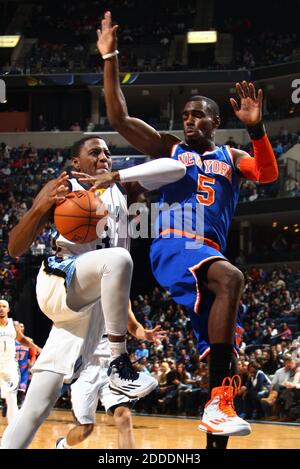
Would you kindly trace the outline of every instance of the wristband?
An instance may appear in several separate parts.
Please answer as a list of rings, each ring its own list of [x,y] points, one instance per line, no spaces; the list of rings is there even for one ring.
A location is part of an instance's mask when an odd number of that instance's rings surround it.
[[[246,126],[251,140],[258,140],[262,138],[266,133],[266,130],[264,125],[262,121],[261,121],[256,124],[257,125],[251,126]]]
[[[117,50],[113,51],[113,52],[102,55],[102,59],[104,60],[110,58],[119,54],[119,52],[120,51]]]

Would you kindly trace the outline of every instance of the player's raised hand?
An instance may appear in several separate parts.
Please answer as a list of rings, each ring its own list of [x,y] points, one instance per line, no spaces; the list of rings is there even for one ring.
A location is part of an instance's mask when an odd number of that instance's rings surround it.
[[[263,93],[260,88],[257,92],[253,83],[244,81],[241,83],[236,83],[236,90],[238,95],[240,99],[240,106],[234,98],[230,98],[230,101],[236,116],[244,125],[249,126],[253,126],[262,120],[262,107]]]
[[[117,34],[118,25],[112,26],[112,20],[110,11],[106,11],[102,20],[101,21],[101,29],[97,29],[97,37],[98,35],[97,46],[98,50],[102,56],[108,53],[114,52],[117,48]]]

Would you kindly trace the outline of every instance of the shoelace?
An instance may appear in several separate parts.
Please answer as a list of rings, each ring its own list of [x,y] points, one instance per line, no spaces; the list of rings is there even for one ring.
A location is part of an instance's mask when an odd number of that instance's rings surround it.
[[[138,379],[139,375],[140,374],[136,371],[135,371],[129,358],[128,354],[124,353],[126,354],[123,354],[115,360],[114,361],[113,365],[117,367],[119,375],[122,379],[134,381]]]
[[[236,413],[234,408],[233,401],[234,398],[237,394],[240,389],[241,385],[241,380],[239,375],[234,375],[232,378],[228,377],[224,378],[222,384],[221,388],[220,401],[220,410],[228,416],[231,417],[235,417]]]

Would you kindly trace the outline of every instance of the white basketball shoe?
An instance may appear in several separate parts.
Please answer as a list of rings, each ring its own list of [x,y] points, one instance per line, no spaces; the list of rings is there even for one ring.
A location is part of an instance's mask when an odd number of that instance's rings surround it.
[[[213,388],[211,392],[211,398],[205,406],[204,413],[200,425],[198,426],[199,430],[215,435],[234,436],[243,436],[251,434],[251,428],[249,424],[238,416],[234,408],[233,400],[240,388],[241,381],[239,376],[235,375],[231,379],[228,377],[223,379],[222,386]]]
[[[155,389],[158,385],[157,380],[145,373],[139,373],[134,369],[127,353],[124,353],[110,363],[107,374],[108,374],[110,383],[109,386],[112,391],[116,393],[125,395],[132,399],[144,397]]]

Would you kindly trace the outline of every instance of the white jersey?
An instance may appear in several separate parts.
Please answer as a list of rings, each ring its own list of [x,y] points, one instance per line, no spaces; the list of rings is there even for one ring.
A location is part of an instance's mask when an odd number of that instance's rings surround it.
[[[99,247],[122,247],[129,250],[128,223],[128,211],[126,198],[116,184],[105,190],[101,195],[101,199],[108,209],[107,229],[102,233],[101,237],[92,242],[81,244],[77,244],[64,238],[60,233],[56,240],[57,252],[60,256],[73,256],[99,249]],[[85,190],[83,186],[74,178],[68,180],[71,186],[72,191]]]
[[[12,364],[16,362],[16,347],[15,343],[16,337],[16,331],[13,320],[12,318],[8,318],[8,323],[4,326],[0,325],[0,364],[1,368],[8,368]]]

